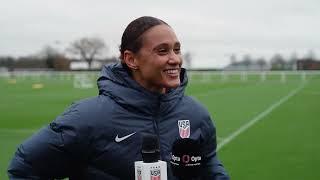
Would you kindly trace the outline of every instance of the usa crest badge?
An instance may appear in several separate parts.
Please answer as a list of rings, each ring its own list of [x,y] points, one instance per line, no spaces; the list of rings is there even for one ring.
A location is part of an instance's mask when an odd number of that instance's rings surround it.
[[[151,173],[151,178],[149,179],[154,180],[161,180],[161,172],[159,168],[155,168],[157,169],[151,169],[150,175]]]
[[[137,170],[137,180],[142,180],[142,173],[140,168],[138,169]]]
[[[190,136],[190,121],[188,120],[178,120],[179,134],[181,138],[189,138]]]

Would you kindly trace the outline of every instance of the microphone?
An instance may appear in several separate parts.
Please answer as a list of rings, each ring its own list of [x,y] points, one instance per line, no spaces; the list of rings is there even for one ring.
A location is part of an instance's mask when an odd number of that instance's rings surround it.
[[[184,139],[179,139],[174,142],[172,148],[171,160],[170,161],[172,171],[174,176],[181,180],[188,180],[197,179],[200,175],[200,174],[202,159],[199,142],[198,144],[197,141],[196,141],[189,138],[182,138]]]
[[[166,162],[162,161],[160,161],[160,154],[159,141],[157,136],[156,135],[148,134],[143,134],[142,141],[142,148],[141,152],[143,161],[137,161],[133,164],[135,164],[135,180],[167,180],[167,166]]]

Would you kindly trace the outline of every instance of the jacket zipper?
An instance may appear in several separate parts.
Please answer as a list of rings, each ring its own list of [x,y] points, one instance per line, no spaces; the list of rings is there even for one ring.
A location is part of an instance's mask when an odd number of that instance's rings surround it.
[[[154,129],[156,134],[158,138],[160,151],[160,160],[162,159],[161,146],[160,137],[159,126],[158,128],[159,122],[159,116],[160,112],[159,114],[160,108],[160,101],[161,97],[159,96],[157,104],[157,108],[154,115],[154,121],[153,119],[154,123],[153,122],[154,126]]]

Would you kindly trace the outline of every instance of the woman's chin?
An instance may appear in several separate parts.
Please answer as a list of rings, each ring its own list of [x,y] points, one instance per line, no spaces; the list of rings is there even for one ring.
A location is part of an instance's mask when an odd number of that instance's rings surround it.
[[[170,81],[164,84],[167,84],[165,85],[167,89],[168,88],[178,88],[176,87],[180,86],[180,80],[176,80],[172,81],[173,80]]]

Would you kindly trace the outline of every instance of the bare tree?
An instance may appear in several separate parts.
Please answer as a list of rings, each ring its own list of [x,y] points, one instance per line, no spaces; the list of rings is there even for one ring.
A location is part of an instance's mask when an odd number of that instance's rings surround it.
[[[262,57],[261,57],[256,60],[256,61],[259,66],[261,71],[263,70],[267,63],[265,59]]]
[[[249,68],[252,64],[252,60],[253,61],[250,55],[249,54],[245,54],[242,59],[242,63],[246,66],[247,70],[249,70]]]
[[[230,64],[232,65],[236,65],[237,63],[237,58],[235,54],[231,54],[229,58],[230,58]]]
[[[305,56],[305,59],[315,60],[316,58],[316,56],[313,50],[310,49]]]
[[[84,37],[71,43],[70,47],[66,50],[74,54],[79,55],[80,55],[81,58],[87,62],[88,62],[89,67],[91,70],[91,65],[93,60],[105,50],[107,49],[107,47],[102,39],[98,38],[90,37],[92,38],[86,37]]]
[[[284,70],[285,68],[286,61],[285,60],[282,55],[277,53],[278,54],[276,54],[270,59],[271,65],[271,69],[274,70]]]
[[[15,59],[13,57],[9,56],[8,57],[4,56],[0,56],[0,69],[1,67],[5,67],[9,70],[7,71],[13,71],[15,67],[14,68],[15,63]]]
[[[296,70],[297,68],[297,66],[298,56],[296,52],[293,52],[290,57],[288,61],[288,65],[291,70]]]
[[[39,54],[40,58],[44,59],[46,62],[48,68],[54,68],[54,63],[55,59],[56,59],[60,56],[62,55],[58,52],[59,51],[51,46],[47,45],[45,46],[44,46],[42,50],[41,50]]]

